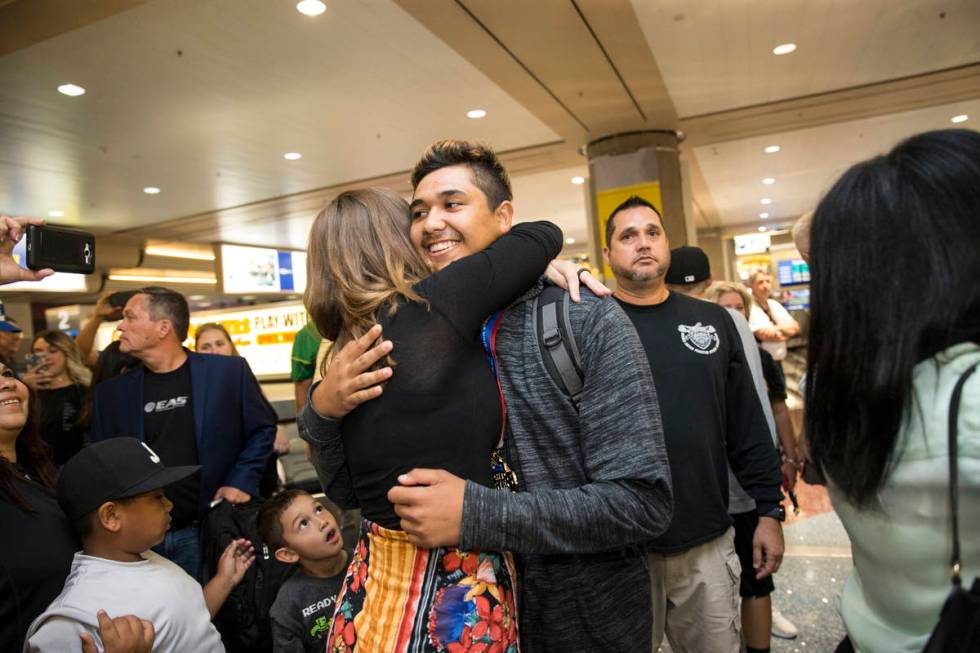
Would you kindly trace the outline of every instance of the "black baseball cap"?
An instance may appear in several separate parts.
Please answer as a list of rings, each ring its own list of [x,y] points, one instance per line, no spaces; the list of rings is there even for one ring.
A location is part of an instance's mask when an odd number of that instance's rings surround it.
[[[671,250],[671,262],[665,278],[667,283],[675,285],[684,285],[703,281],[711,277],[710,265],[707,257],[703,250],[697,247],[684,246]]]
[[[131,497],[164,487],[189,476],[200,469],[200,465],[169,467],[164,466],[159,457],[149,446],[136,438],[120,437],[103,440],[83,448],[67,462],[61,471],[57,486],[57,498],[62,509],[70,520],[75,520],[94,511],[104,502]]]

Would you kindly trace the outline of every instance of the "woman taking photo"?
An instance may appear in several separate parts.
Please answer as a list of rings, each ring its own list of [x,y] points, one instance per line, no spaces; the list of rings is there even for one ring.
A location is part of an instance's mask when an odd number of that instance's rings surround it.
[[[51,449],[53,462],[60,467],[80,449],[83,443],[84,425],[80,424],[80,414],[84,408],[93,373],[84,363],[73,339],[63,332],[52,330],[39,333],[33,340],[29,366],[23,380],[37,393],[41,408],[41,435]]]
[[[440,651],[491,639],[499,651],[516,651],[517,643],[512,566],[508,556],[495,552],[464,552],[455,548],[421,549],[410,543],[386,494],[400,475],[415,467],[443,468],[461,477],[492,487],[490,458],[500,439],[503,422],[500,395],[481,342],[484,321],[532,285],[562,248],[561,230],[547,222],[518,224],[484,251],[462,259],[434,274],[409,239],[409,205],[393,192],[382,190],[346,191],[319,214],[311,230],[305,303],[320,332],[339,349],[380,323],[388,340],[394,341],[393,374],[380,397],[353,410],[342,421],[343,444],[352,490],[365,518],[328,640],[328,651]]]
[[[980,359],[980,133],[964,130],[943,130],[913,136],[887,154],[853,166],[840,178],[816,208],[811,231],[812,317],[809,339],[806,427],[813,459],[826,475],[833,504],[851,539],[854,569],[841,594],[841,613],[849,638],[839,649],[872,653],[922,651],[950,589],[951,514],[949,508],[949,413],[952,390],[962,375]],[[977,372],[964,385],[958,413],[959,526],[963,584],[968,588],[980,571],[980,377]]]

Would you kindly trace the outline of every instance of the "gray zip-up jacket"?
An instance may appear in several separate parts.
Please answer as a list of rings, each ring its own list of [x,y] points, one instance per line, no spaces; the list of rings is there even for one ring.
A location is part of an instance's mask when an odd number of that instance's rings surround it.
[[[546,372],[537,340],[533,300],[542,288],[540,282],[507,309],[496,335],[498,370],[507,408],[506,452],[525,492],[509,493],[466,482],[460,549],[468,550],[511,550],[519,562],[519,625],[524,653],[576,651],[582,653],[649,651],[651,646],[651,603],[647,558],[642,544],[662,533],[670,523],[673,505],[670,474],[655,389],[642,346],[629,319],[613,299],[599,299],[584,289],[581,304],[566,303],[582,361],[585,382],[577,409]],[[314,461],[327,494],[344,508],[356,505],[347,475],[338,422],[321,417],[307,404],[299,418],[300,435],[313,446]]]

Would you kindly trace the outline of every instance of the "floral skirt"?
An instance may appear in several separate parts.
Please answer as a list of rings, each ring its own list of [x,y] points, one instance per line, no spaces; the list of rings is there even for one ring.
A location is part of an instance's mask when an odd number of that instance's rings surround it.
[[[519,653],[515,595],[516,589],[513,563],[509,554],[464,552],[456,548],[422,549],[410,543],[405,532],[386,529],[363,518],[359,538],[339,596],[327,646],[327,653],[358,651],[362,653],[423,653],[447,651],[451,653]]]

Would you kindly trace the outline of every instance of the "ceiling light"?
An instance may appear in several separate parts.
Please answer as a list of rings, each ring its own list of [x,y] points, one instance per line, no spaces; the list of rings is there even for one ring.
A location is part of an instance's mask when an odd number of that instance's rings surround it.
[[[467,117],[473,119],[479,119],[484,117],[488,114],[485,110],[481,109],[475,109],[467,112]]]
[[[297,152],[288,152],[283,155],[284,159],[292,161],[302,158],[302,154]]]
[[[148,186],[143,188],[144,193],[153,195],[161,193],[161,189],[157,187]]]
[[[215,261],[215,255],[211,252],[201,250],[178,248],[180,247],[152,246],[147,246],[144,251],[147,255],[196,260]]]
[[[761,226],[758,229],[759,232],[763,232],[763,233],[767,231],[767,227]]]
[[[566,238],[565,242],[570,245],[575,244],[576,240],[572,237],[568,237],[569,238]]]
[[[769,154],[779,152],[781,148],[777,145],[770,145],[765,148],[764,151]]]
[[[147,283],[161,283],[165,284],[176,283],[204,284],[211,285],[217,284],[217,279],[213,277],[168,276],[135,275],[127,274],[110,274],[108,279],[112,281],[121,281]]]
[[[771,185],[775,183],[775,179],[770,177],[768,177],[762,179],[762,183],[765,185]]]
[[[778,55],[783,55],[788,54],[794,52],[797,48],[796,43],[785,43],[777,46],[773,49],[773,54]]]
[[[772,203],[772,200],[769,198],[764,198],[760,199],[760,204],[764,205],[768,205]]]
[[[759,216],[761,219],[765,219],[769,218],[770,214],[767,212],[763,212],[759,214]]]
[[[58,86],[58,91],[66,95],[75,97],[85,94],[86,90],[82,87],[78,86],[74,84],[65,84]]]
[[[585,180],[585,178],[581,176],[575,176],[571,178],[571,183],[575,184],[576,185],[580,185],[584,184]]]
[[[951,118],[951,122],[956,123],[961,123],[967,121],[969,117],[967,114],[961,114],[955,116]]]
[[[327,6],[320,0],[302,0],[296,4],[296,8],[299,12],[309,16],[316,16],[325,12]]]
[[[64,216],[64,212],[59,210],[49,210],[48,213],[49,217],[53,217],[55,218]]]

